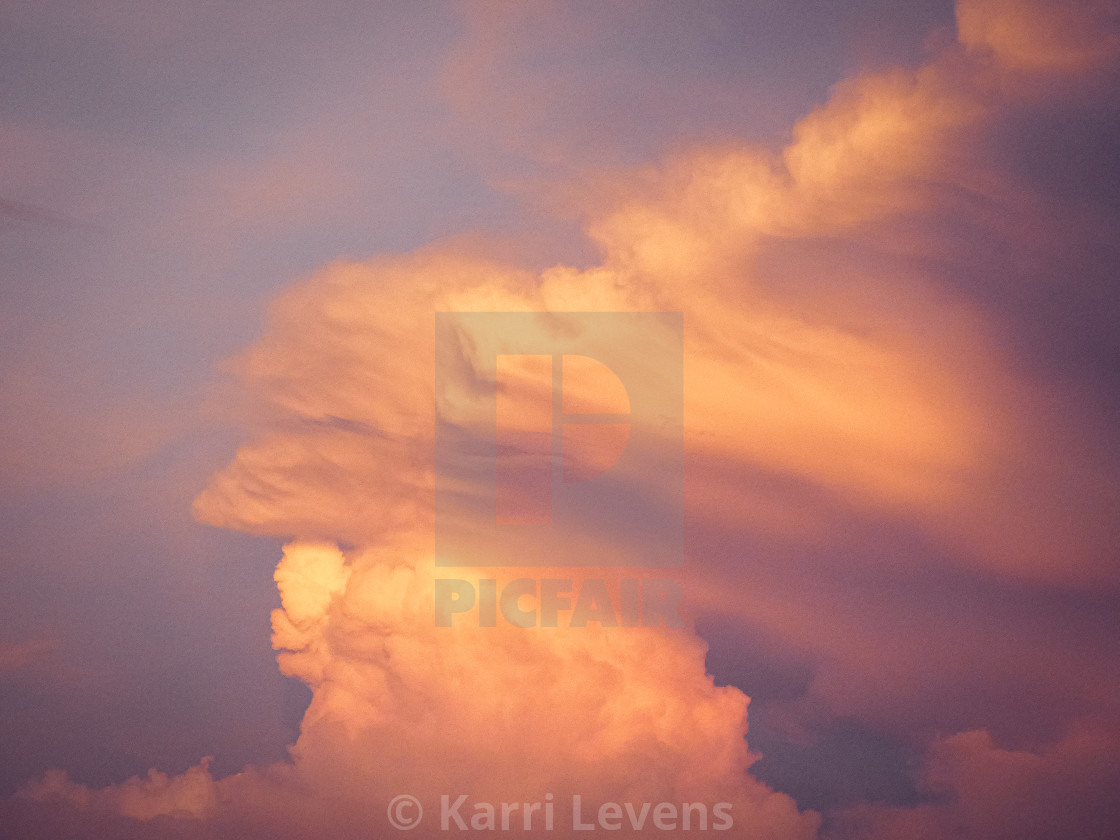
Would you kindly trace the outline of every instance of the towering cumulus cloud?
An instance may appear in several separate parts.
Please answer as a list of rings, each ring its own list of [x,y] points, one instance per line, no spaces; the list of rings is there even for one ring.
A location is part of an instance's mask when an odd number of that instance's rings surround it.
[[[793,651],[825,651],[812,702],[924,733],[945,685],[966,693],[960,674],[1030,660],[1032,638],[1006,639],[982,619],[968,628],[983,644],[946,654],[923,647],[942,619],[918,604],[876,603],[870,587],[843,601],[827,589],[838,577],[930,574],[919,557],[843,557],[822,568],[743,569],[731,548],[738,543],[803,546],[828,542],[842,517],[917,530],[944,567],[1019,591],[1042,585],[1078,593],[1120,583],[1114,552],[1120,507],[1099,406],[1077,402],[1019,352],[1030,318],[1012,328],[994,316],[993,302],[1038,279],[1031,268],[1083,249],[1102,248],[1113,220],[1087,205],[1075,223],[1054,226],[1041,183],[1006,161],[999,143],[1009,127],[1116,76],[1116,12],[1103,4],[960,0],[958,40],[941,46],[917,71],[893,70],[843,81],[826,104],[800,121],[780,155],[730,145],[681,153],[651,172],[621,174],[597,193],[611,199],[586,209],[603,263],[586,271],[560,266],[535,274],[438,244],[412,254],[329,264],[273,302],[265,335],[232,363],[254,406],[250,438],[196,499],[195,516],[207,523],[289,541],[274,575],[284,604],[271,619],[280,668],[314,691],[289,762],[214,780],[205,762],[176,779],[158,773],[98,791],[52,772],[21,794],[99,822],[60,816],[54,830],[79,834],[89,826],[122,836],[389,838],[388,805],[400,793],[417,797],[428,813],[410,837],[441,836],[439,797],[469,795],[459,812],[469,823],[475,802],[523,803],[510,819],[516,829],[536,802],[531,834],[568,836],[570,798],[580,794],[588,815],[605,802],[692,803],[729,803],[731,837],[1103,837],[1095,817],[1072,817],[1070,835],[1038,790],[1059,790],[1087,814],[1100,814],[1101,798],[1080,780],[1116,776],[1117,732],[1103,722],[1120,707],[1120,692],[1050,639],[1040,655],[1062,685],[1086,687],[1079,718],[1046,746],[995,743],[986,710],[963,711],[952,736],[932,739],[918,786],[926,801],[908,808],[863,802],[826,823],[752,776],[745,694],[713,683],[691,621],[704,612],[747,619]],[[435,420],[455,412],[448,395],[434,392],[434,312],[681,311],[684,315],[686,628],[435,627],[432,493]],[[558,802],[555,829],[544,828],[544,803]]]

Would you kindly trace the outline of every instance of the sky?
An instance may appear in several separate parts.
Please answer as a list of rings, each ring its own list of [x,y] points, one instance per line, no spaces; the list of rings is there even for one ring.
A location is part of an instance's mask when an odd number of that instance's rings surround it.
[[[1026,0],[783,2],[147,3],[9,1],[0,22],[0,835],[31,838],[438,837],[441,794],[489,803],[556,801],[556,827],[511,832],[537,837],[598,836],[572,829],[569,803],[673,803],[728,804],[734,823],[716,836],[822,840],[1111,838],[1120,819],[1120,285],[1120,9],[1113,2]],[[674,433],[641,414],[635,388],[625,447],[646,460],[616,460],[608,425],[575,438],[576,470],[610,476],[622,515],[564,525],[564,544],[627,559],[619,568],[434,566],[434,498],[450,478],[460,500],[486,500],[488,473],[449,473],[434,455],[444,435],[494,449],[494,394],[532,401],[555,385],[550,368],[494,365],[549,340],[570,368],[571,313],[680,313],[680,331],[655,318],[640,340],[619,327],[596,341],[639,380],[676,388],[683,419]],[[617,598],[623,578],[672,581],[682,594],[680,627],[520,627],[463,614],[438,627],[433,580],[598,579]],[[455,346],[439,343],[434,313],[538,313],[527,345],[481,319],[462,321]],[[642,568],[650,538],[675,515],[684,523],[679,567]],[[533,467],[536,428],[526,419],[500,451]],[[392,826],[392,800],[415,795],[426,813],[414,831]],[[675,825],[623,826],[618,836],[694,836]],[[592,413],[617,413],[586,375]],[[529,496],[531,470],[515,473],[513,499]]]

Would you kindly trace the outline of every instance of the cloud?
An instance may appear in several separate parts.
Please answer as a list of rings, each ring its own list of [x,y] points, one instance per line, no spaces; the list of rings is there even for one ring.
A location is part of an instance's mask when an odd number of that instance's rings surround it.
[[[385,829],[385,804],[397,793],[411,793],[430,805],[452,790],[490,801],[537,801],[547,792],[605,801],[728,801],[742,836],[812,837],[821,821],[751,775],[746,695],[705,674],[705,645],[692,631],[434,627],[431,530],[433,413],[467,427],[487,393],[435,393],[434,311],[683,311],[688,511],[694,531],[686,573],[691,613],[722,613],[766,631],[781,654],[808,658],[815,668],[807,696],[787,709],[793,729],[816,712],[857,716],[930,742],[921,788],[931,800],[916,807],[854,806],[829,829],[837,837],[999,836],[1061,827],[1039,791],[1057,790],[1083,806],[1082,832],[1100,831],[1100,784],[1116,754],[1115,732],[1091,721],[1117,705],[1116,691],[1099,685],[1112,625],[1080,624],[1054,640],[1031,617],[1064,618],[1073,602],[1116,588],[1115,525],[1120,507],[1106,433],[1091,434],[1093,410],[1047,379],[1032,377],[1012,351],[997,310],[956,282],[991,271],[1013,283],[1039,229],[1057,254],[1080,243],[1051,224],[1048,198],[981,153],[1004,109],[1027,107],[992,74],[1097,71],[1115,56],[1109,40],[1079,12],[1059,17],[1044,5],[964,2],[959,7],[960,37],[915,71],[887,70],[843,82],[827,103],[800,121],[781,154],[730,144],[678,153],[660,167],[610,176],[586,211],[603,263],[585,270],[562,265],[536,274],[439,244],[409,255],[332,263],[275,300],[264,336],[230,364],[253,402],[250,438],[196,499],[195,516],[210,524],[289,539],[275,576],[283,603],[271,621],[281,669],[314,690],[289,762],[214,780],[205,762],[176,778],[158,774],[93,791],[53,773],[26,788],[26,799],[102,809],[144,820],[172,817],[218,833],[367,835]],[[1033,720],[1028,712],[1003,734],[993,723],[1021,685],[1044,696],[1058,740],[1007,747]],[[1066,700],[1082,705],[1076,727],[1062,711]],[[481,347],[492,337],[468,333],[463,347]],[[946,720],[954,735],[929,736]],[[457,361],[477,376],[468,351]]]
[[[34,639],[29,641],[14,643],[0,643],[0,673],[20,670],[56,647],[57,641],[53,639]]]
[[[197,766],[174,778],[153,769],[144,779],[134,778],[119,785],[101,790],[91,790],[87,787],[70,781],[62,771],[51,770],[41,779],[27,785],[20,793],[24,798],[41,801],[63,800],[83,808],[101,808],[117,812],[128,818],[145,821],[163,815],[184,818],[205,816],[213,810],[215,802],[215,785],[209,773],[207,757]]]
[[[989,840],[1062,837],[1107,838],[1114,832],[1117,807],[1105,791],[1114,790],[1119,780],[1116,759],[1117,737],[1115,728],[1101,722],[1080,721],[1061,739],[1040,752],[1000,749],[986,731],[966,731],[946,738],[937,743],[923,784],[935,802],[905,810],[862,805],[840,816],[836,829],[824,836],[840,838],[914,838],[918,840],[951,836]]]
[[[1118,17],[1115,5],[1105,0],[1092,0],[1075,4],[1064,4],[1047,0],[960,0],[957,4],[958,31],[962,44],[975,51],[988,51],[1000,66],[1010,71],[1064,73],[1084,72],[1115,60],[1120,53],[1120,36],[1117,32]]]
[[[644,630],[624,637],[576,628],[529,634],[519,627],[437,629],[432,622],[431,588],[434,570],[415,539],[345,554],[325,544],[290,544],[276,572],[284,606],[273,615],[274,638],[283,671],[307,681],[315,693],[287,768],[252,770],[214,782],[205,763],[173,779],[159,773],[94,792],[55,773],[23,789],[23,798],[112,810],[142,820],[167,817],[229,820],[248,809],[262,830],[283,832],[286,790],[299,789],[306,832],[326,834],[348,824],[337,836],[361,836],[386,829],[385,806],[395,794],[410,792],[434,812],[442,792],[469,793],[472,801],[535,802],[551,792],[559,803],[579,793],[589,801],[730,802],[737,829],[748,835],[809,838],[815,834],[816,817],[799,814],[789,798],[770,791],[744,774],[752,759],[742,738],[748,700],[734,688],[715,688],[703,670],[703,644],[689,634]]]
[[[0,225],[4,228],[14,227],[23,223],[56,227],[72,227],[76,222],[38,206],[12,201],[0,198]]]
[[[328,543],[290,545],[276,574],[285,606],[273,616],[274,637],[283,671],[306,681],[316,692],[292,752],[299,777],[365,807],[406,790],[431,803],[445,790],[470,790],[481,799],[536,801],[546,792],[631,801],[715,796],[736,804],[737,826],[764,828],[778,836],[812,836],[815,818],[799,816],[790,800],[749,781],[743,732],[746,698],[733,689],[715,689],[703,669],[703,651],[694,638],[651,632],[615,640],[576,628],[544,636],[509,627],[451,631],[433,626],[430,546],[431,423],[433,347],[433,310],[545,308],[551,295],[570,294],[556,276],[545,280],[538,297],[531,278],[520,272],[436,250],[364,265],[336,264],[276,303],[271,332],[234,364],[260,399],[263,438],[245,447],[196,502],[197,515],[217,524],[307,539],[346,541],[359,547],[345,555]],[[615,308],[614,299],[584,297],[585,307]],[[442,394],[445,413],[459,410]],[[360,817],[374,826],[381,813]]]

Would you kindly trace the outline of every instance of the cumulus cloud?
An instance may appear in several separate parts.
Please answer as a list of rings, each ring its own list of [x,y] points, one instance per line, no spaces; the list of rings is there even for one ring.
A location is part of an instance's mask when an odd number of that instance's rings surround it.
[[[148,777],[94,792],[54,772],[23,789],[23,798],[117,812],[144,821],[164,816],[218,823],[243,817],[284,836],[290,807],[301,813],[304,833],[347,837],[387,831],[385,805],[398,793],[411,793],[435,813],[441,794],[469,794],[470,802],[544,802],[549,793],[561,804],[580,793],[593,811],[602,802],[730,803],[737,830],[746,836],[813,837],[818,823],[814,815],[800,815],[791,801],[745,775],[752,758],[743,739],[748,698],[733,688],[715,688],[703,668],[703,644],[689,633],[649,629],[621,635],[575,627],[538,634],[511,626],[492,628],[437,628],[432,621],[432,567],[419,539],[345,553],[327,544],[289,544],[276,574],[284,606],[273,614],[274,639],[283,671],[306,681],[315,690],[288,767],[252,770],[215,782],[205,762],[177,778],[153,771]],[[567,810],[556,817],[560,837],[568,832]],[[441,836],[433,815],[426,836]],[[538,815],[533,834],[547,835]],[[284,803],[295,789],[301,801]]]
[[[1066,837],[1107,838],[1114,834],[1117,809],[1105,791],[1114,790],[1120,778],[1116,758],[1116,728],[1100,722],[1078,721],[1064,737],[1040,751],[1002,749],[986,731],[966,731],[937,742],[923,781],[932,803],[900,810],[864,805],[845,812],[826,836],[840,838],[914,838],[918,840],[951,836],[989,840]]]
[[[183,818],[204,817],[214,809],[215,785],[208,768],[210,759],[206,758],[197,766],[174,778],[153,769],[143,779],[136,777],[116,786],[100,790],[92,790],[88,787],[71,781],[63,771],[53,770],[23,788],[21,795],[28,799],[48,802],[61,800],[85,808],[99,808],[119,813],[123,816],[137,820],[146,821],[162,815]]]

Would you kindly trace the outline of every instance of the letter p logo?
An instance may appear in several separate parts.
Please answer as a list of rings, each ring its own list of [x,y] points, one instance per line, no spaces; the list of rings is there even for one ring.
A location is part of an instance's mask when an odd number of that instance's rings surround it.
[[[626,447],[630,433],[630,402],[625,386],[610,368],[590,356],[567,354],[547,355],[498,355],[496,361],[496,517],[499,524],[549,523],[553,516],[553,482],[569,483],[592,480],[618,463]]]
[[[682,432],[682,349],[680,313],[438,313],[436,320],[436,565],[665,566],[681,563],[683,520],[681,500]]]

